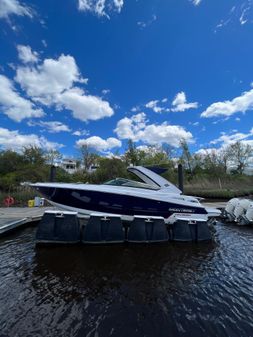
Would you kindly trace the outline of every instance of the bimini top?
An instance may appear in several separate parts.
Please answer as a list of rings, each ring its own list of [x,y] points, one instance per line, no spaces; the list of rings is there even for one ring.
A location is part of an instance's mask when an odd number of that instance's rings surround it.
[[[166,189],[166,192],[181,194],[182,192],[181,190],[161,176],[153,171],[147,168],[140,166],[131,166],[133,167],[128,167],[128,171],[136,175],[137,176],[144,182],[155,189]]]

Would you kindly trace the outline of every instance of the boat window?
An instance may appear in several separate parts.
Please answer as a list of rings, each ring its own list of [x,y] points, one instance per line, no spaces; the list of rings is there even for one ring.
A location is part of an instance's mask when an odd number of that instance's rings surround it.
[[[71,193],[71,197],[72,195],[73,197],[82,201],[86,203],[89,203],[91,200],[91,198],[86,196],[81,196],[80,193],[74,191]]]
[[[122,209],[123,207],[123,205],[115,204],[114,203],[111,207],[115,209]]]
[[[160,189],[149,185],[145,183],[143,183],[136,181],[131,180],[124,178],[117,178],[112,180],[111,180],[104,183],[104,185],[122,186],[127,187],[139,188],[155,190],[159,190]]]
[[[109,206],[109,203],[107,202],[101,201],[100,200],[99,205],[104,206]]]

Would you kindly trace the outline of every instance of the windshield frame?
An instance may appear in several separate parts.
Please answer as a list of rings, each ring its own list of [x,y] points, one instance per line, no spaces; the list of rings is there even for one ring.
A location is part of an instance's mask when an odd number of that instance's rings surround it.
[[[146,183],[124,178],[119,177],[119,178],[112,179],[107,181],[103,183],[103,185],[114,186],[122,187],[137,188],[153,190],[158,190],[161,188],[153,186],[152,186]]]

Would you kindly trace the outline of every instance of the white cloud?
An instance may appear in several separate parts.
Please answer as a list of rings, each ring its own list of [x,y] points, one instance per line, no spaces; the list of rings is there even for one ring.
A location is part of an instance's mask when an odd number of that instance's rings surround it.
[[[152,18],[149,20],[145,22],[146,21],[138,21],[137,24],[141,29],[143,29],[149,26],[154,22],[157,20],[157,16],[156,15],[152,15]]]
[[[78,3],[78,9],[81,11],[86,11],[91,10],[91,5],[89,0],[79,0]]]
[[[90,95],[86,95],[81,89],[77,88],[73,88],[66,91],[58,97],[58,103],[62,103],[65,108],[70,110],[73,112],[73,116],[78,119],[83,121],[94,120],[98,120],[105,117],[111,117],[114,113],[113,109],[110,106],[108,102],[103,100],[99,97],[94,96]]]
[[[88,136],[89,135],[89,131],[84,129],[82,130],[77,130],[72,133],[72,135],[77,136]]]
[[[202,111],[201,117],[207,117],[205,118],[220,116],[230,116],[238,112],[240,112],[244,113],[249,110],[253,109],[253,89],[249,90],[251,91],[244,92],[241,96],[237,97],[230,101],[218,102],[211,104],[203,113]]]
[[[54,142],[52,142],[48,141],[45,137],[38,137],[37,135],[33,134],[26,135],[22,134],[20,134],[18,130],[11,131],[11,130],[4,128],[0,128],[0,148],[5,149],[11,149],[15,151],[21,151],[24,147],[34,145],[32,146],[37,146],[42,148],[46,150],[55,149],[63,147],[65,145]]]
[[[18,56],[20,60],[24,63],[34,63],[38,62],[38,53],[32,51],[30,46],[18,45],[17,48],[18,52]]]
[[[17,68],[17,71],[15,79],[27,93],[30,96],[39,101],[43,103],[51,103],[54,99],[54,95],[62,93],[63,91],[71,88],[74,82],[86,83],[88,81],[81,78],[80,74],[74,58],[69,55],[62,55],[57,59],[45,59],[42,64],[38,65],[39,66],[27,67],[21,66]]]
[[[42,45],[46,48],[47,47],[47,43],[46,40],[42,39],[41,41]]]
[[[183,127],[175,125],[170,125],[165,122],[159,125],[153,124],[148,124],[145,113],[140,113],[135,115],[130,118],[126,117],[118,121],[117,125],[114,131],[120,139],[131,139],[134,141],[141,141],[147,144],[154,145],[160,145],[166,143],[176,147],[180,147],[180,140],[184,139],[189,142],[193,142],[193,137],[191,133],[186,131]]]
[[[80,11],[89,12],[93,13],[100,17],[106,16],[105,17],[109,18],[108,12],[112,11],[112,10],[116,11],[120,13],[122,9],[124,4],[124,0],[79,0],[78,3],[78,8]]]
[[[43,127],[50,133],[68,132],[71,132],[71,130],[67,125],[62,123],[63,122],[55,121],[47,121],[49,122],[43,121],[38,122],[30,121],[27,124],[30,126],[39,126]]]
[[[114,153],[110,151],[106,151],[105,153],[104,151],[104,157],[106,158],[113,159],[117,159],[122,160],[122,155],[117,155]]]
[[[216,29],[215,32],[217,32],[217,29],[220,29],[225,27],[233,23],[239,23],[241,26],[252,23],[253,15],[253,1],[251,0],[244,0],[246,1],[242,1],[237,5],[232,6],[232,7],[226,16],[216,25]]]
[[[183,92],[179,92],[175,97],[172,103],[173,109],[172,107],[171,111],[176,112],[182,112],[189,109],[194,109],[198,108],[198,104],[197,102],[191,103],[187,103],[186,94]]]
[[[10,62],[6,64],[11,68],[11,69],[15,71],[16,69],[16,65],[14,63]],[[2,66],[1,68],[2,72],[4,69]]]
[[[110,93],[110,89],[103,89],[102,92],[103,95],[106,95]]]
[[[247,23],[248,22],[247,13],[250,9],[250,7],[248,7],[244,9],[243,10],[240,16],[239,20],[241,25],[243,25]]]
[[[83,121],[96,120],[106,117],[110,117],[115,113],[108,102],[99,97],[91,95],[87,95],[84,90],[73,85],[77,82],[82,83],[87,83],[87,80],[82,78],[74,58],[69,55],[62,55],[57,59],[45,59],[42,64],[31,66],[33,67],[24,66],[18,67],[17,70],[15,79],[32,99],[48,106],[55,106],[57,110],[67,109],[72,111],[73,117]]]
[[[141,106],[152,110],[156,113],[168,112],[172,111],[173,112],[179,112],[184,111],[190,109],[194,109],[198,108],[199,104],[197,102],[189,103],[187,101],[186,95],[183,91],[181,92],[177,93],[172,102],[172,108],[168,107],[168,98],[164,98],[160,100],[156,99],[157,100],[152,100],[145,104]],[[131,109],[132,112],[136,112],[140,111],[140,106],[135,106]]]
[[[198,6],[201,2],[203,0],[191,0],[192,3],[196,6]]]
[[[119,12],[120,12],[124,4],[124,0],[113,0],[115,6],[118,11]]]
[[[130,118],[126,117],[118,121],[116,129],[114,130],[117,134],[120,139],[131,139],[135,141],[139,141],[139,133],[141,129],[145,129],[146,125],[147,122],[145,113],[141,112],[141,113],[134,115]]]
[[[159,100],[153,100],[149,102],[144,106],[147,108],[149,108],[153,110],[154,112],[159,113],[160,113],[165,110],[165,109],[159,106],[158,107]]]
[[[139,106],[135,106],[131,108],[132,113],[133,112],[137,112],[141,110]]]
[[[30,64],[36,61],[37,54],[31,51],[30,47],[18,46],[19,56],[26,63],[30,62],[29,66],[17,66],[15,79],[31,100],[23,98],[16,90],[11,80],[0,74],[0,104],[2,111],[10,118],[18,122],[22,121],[25,118],[32,118],[43,117],[44,113],[42,109],[36,107],[34,102],[47,106],[53,107],[57,110],[67,109],[72,111],[73,117],[82,121],[97,120],[106,117],[110,117],[115,113],[108,102],[97,96],[89,95],[82,89],[73,85],[77,83],[87,83],[87,80],[82,78],[74,58],[68,55],[62,55],[57,59],[45,59],[41,64]]]
[[[33,17],[33,10],[27,6],[26,6],[22,4],[17,0],[1,0],[0,3],[0,18],[8,19],[10,15],[26,16],[31,17],[29,18]]]
[[[15,89],[13,83],[8,78],[3,75],[0,75],[0,105],[4,114],[5,114],[10,118],[17,122],[19,122],[26,118],[36,118],[44,116],[44,112],[39,108],[36,108],[34,104],[29,100],[22,98],[19,94]]]
[[[140,145],[136,147],[137,150],[145,152],[147,154],[149,154],[153,156],[158,153],[164,152],[161,146],[157,145],[153,146],[144,145]]]
[[[180,142],[183,138],[184,139],[188,141],[192,141],[192,135],[191,133],[186,131],[183,127],[175,125],[168,125],[166,122],[160,125],[148,125],[143,131],[143,136],[144,137],[140,138],[149,144],[154,144],[152,145],[166,143],[171,145],[175,147],[179,147],[180,146]]]
[[[222,146],[226,146],[234,143],[238,141],[244,141],[248,138],[253,136],[253,128],[248,132],[250,133],[241,133],[237,132],[230,134],[228,134],[224,132],[222,134],[219,138],[215,139],[214,140],[209,143],[211,144],[219,144],[219,142]]]
[[[226,19],[222,19],[219,23],[219,24],[216,25],[215,34],[217,31],[217,29],[220,29],[226,26],[231,22],[233,17],[234,17],[235,9],[236,11],[236,6],[233,6],[230,11],[228,17]]]
[[[204,148],[200,149],[194,153],[200,156],[205,157],[208,155],[214,154],[218,154],[220,150],[215,148],[209,148],[203,149]]]
[[[79,148],[80,147],[83,145],[87,145],[95,150],[104,152],[116,147],[121,147],[122,144],[120,140],[117,139],[112,137],[108,138],[105,140],[97,136],[93,136],[86,139],[81,139],[76,142],[76,144]]]

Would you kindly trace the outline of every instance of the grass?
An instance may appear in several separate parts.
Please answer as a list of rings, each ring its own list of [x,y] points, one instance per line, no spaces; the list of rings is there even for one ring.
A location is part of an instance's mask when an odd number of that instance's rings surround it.
[[[224,178],[199,178],[195,180],[190,183],[185,184],[184,193],[189,195],[198,196],[205,198],[214,199],[229,199],[234,197],[253,196],[253,177],[249,176],[238,176],[234,177],[232,176],[228,176]]]
[[[185,188],[184,193],[189,195],[203,197],[203,198],[212,199],[230,199],[235,197],[252,196],[253,194],[253,188],[237,190],[225,189],[195,189],[191,188],[187,187],[189,188]]]

